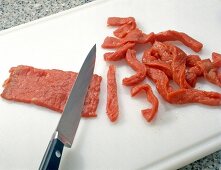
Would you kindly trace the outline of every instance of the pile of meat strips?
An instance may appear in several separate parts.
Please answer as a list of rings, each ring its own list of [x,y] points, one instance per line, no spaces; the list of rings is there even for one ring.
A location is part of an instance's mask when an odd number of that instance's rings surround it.
[[[212,60],[208,59],[201,59],[199,55],[188,55],[181,49],[171,43],[164,43],[167,41],[179,41],[191,49],[195,52],[199,52],[202,48],[203,44],[184,33],[171,30],[164,31],[156,34],[152,32],[148,34],[141,31],[136,25],[135,19],[132,17],[123,18],[117,17],[109,17],[107,21],[108,26],[118,27],[113,33],[115,37],[107,36],[104,40],[102,47],[106,49],[117,49],[113,52],[108,52],[104,54],[104,61],[116,61],[124,59],[131,68],[136,71],[136,74],[122,80],[123,85],[128,86],[132,86],[131,91],[131,95],[134,96],[142,90],[147,94],[147,99],[152,105],[152,107],[141,111],[146,121],[151,122],[157,113],[159,103],[150,86],[150,85],[141,83],[146,77],[154,82],[158,92],[163,98],[163,99],[172,104],[199,103],[212,106],[221,106],[221,94],[216,92],[199,90],[194,88],[196,84],[198,77],[204,77],[209,82],[221,87],[221,73],[218,71],[221,66],[221,54],[213,52],[212,55]],[[117,95],[116,90],[113,90],[114,86],[109,88],[109,92],[114,91],[112,95],[109,95],[107,102],[107,113],[111,121],[115,121],[117,118],[119,113],[117,101]],[[143,52],[142,61],[139,61],[136,56],[135,46],[140,44],[151,44],[150,49],[149,47]],[[114,75],[116,69],[114,65],[110,65],[109,72],[113,72]],[[173,88],[171,84],[172,81],[178,85],[178,88]],[[113,76],[107,75],[111,78]]]

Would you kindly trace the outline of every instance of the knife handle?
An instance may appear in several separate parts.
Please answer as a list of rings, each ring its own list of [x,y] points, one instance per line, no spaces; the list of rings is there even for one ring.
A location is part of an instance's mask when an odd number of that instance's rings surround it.
[[[41,163],[39,169],[40,170],[58,170],[62,154],[64,145],[58,138],[52,138],[50,141],[48,146]]]

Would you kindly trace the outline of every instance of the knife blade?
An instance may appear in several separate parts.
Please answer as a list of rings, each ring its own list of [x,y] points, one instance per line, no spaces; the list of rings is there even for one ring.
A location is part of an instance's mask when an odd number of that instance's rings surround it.
[[[56,129],[52,136],[42,160],[40,165],[39,170],[55,170],[59,168],[59,166],[63,150],[64,145],[65,146],[69,148],[71,147],[81,118],[81,113],[83,109],[85,97],[87,93],[88,88],[92,78],[95,64],[96,56],[96,44],[95,44],[90,51],[87,56],[82,66],[75,82],[73,86],[67,101],[62,115],[60,119]]]

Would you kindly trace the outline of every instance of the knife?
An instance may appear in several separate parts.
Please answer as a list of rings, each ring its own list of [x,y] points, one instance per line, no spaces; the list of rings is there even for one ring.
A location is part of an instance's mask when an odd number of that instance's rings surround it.
[[[60,162],[64,146],[71,148],[81,117],[81,113],[83,109],[86,94],[93,75],[96,57],[96,44],[95,44],[90,51],[87,56],[82,66],[75,82],[70,93],[69,97],[67,101],[62,115],[55,131],[52,136],[42,160],[40,165],[39,170],[57,170],[59,167]]]

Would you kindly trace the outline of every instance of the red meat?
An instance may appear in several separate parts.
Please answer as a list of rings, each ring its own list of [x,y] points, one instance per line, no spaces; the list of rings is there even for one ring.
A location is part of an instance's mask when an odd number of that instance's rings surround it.
[[[106,111],[109,118],[112,122],[116,121],[118,117],[119,113],[118,100],[117,88],[116,77],[116,67],[114,65],[110,65],[109,68],[107,75],[107,100]]]
[[[186,64],[187,68],[185,77],[187,82],[191,87],[195,87],[195,85],[197,81],[197,77],[202,76],[203,74],[202,70],[199,66],[197,62],[202,60],[200,58],[198,55],[188,55],[186,59]]]
[[[197,81],[197,77],[202,76],[203,72],[201,68],[197,65],[195,66],[194,66],[188,69],[186,72],[185,78],[187,82],[191,87],[195,87],[195,85]]]
[[[4,89],[1,96],[6,99],[11,100],[28,103],[31,103],[51,109],[59,112],[63,112],[66,102],[73,84],[77,77],[77,73],[68,71],[56,70],[38,69],[33,67],[20,65],[20,66],[10,68],[10,77],[5,81],[4,86],[3,84]],[[83,117],[96,117],[96,111],[99,100],[100,85],[102,78],[95,74],[93,77],[88,90],[85,101],[84,108],[82,112]]]
[[[186,66],[191,67],[197,66],[197,62],[202,60],[200,58],[198,55],[188,55],[186,59]]]
[[[221,54],[213,52],[212,55],[213,62],[213,66],[217,67],[221,67]]]
[[[155,42],[153,47],[149,49],[145,50],[142,58],[142,62],[146,65],[150,67],[159,69],[163,71],[169,78],[172,78],[172,74],[173,76],[171,65],[172,59],[169,58],[172,58],[170,54],[169,54],[165,51],[162,55],[159,53],[157,53],[161,51],[156,50],[155,45],[159,43],[157,42]],[[163,58],[164,60],[164,61],[162,60]]]
[[[174,104],[178,104],[195,103],[199,103],[212,106],[217,106],[221,105],[221,94],[216,92],[210,92],[201,90],[193,89],[182,89],[174,90],[169,84],[169,80],[165,73],[163,71],[153,68],[151,68],[147,67],[147,76],[153,80],[153,81],[156,85],[156,87],[160,95],[168,102]]]
[[[221,82],[219,78],[218,68],[214,66],[214,65],[211,61],[210,59],[205,59],[200,61],[199,60],[198,64],[201,69],[203,72],[204,78],[210,82],[221,87]]]
[[[170,102],[171,103],[178,104],[195,103],[199,103],[212,106],[220,106],[221,104],[221,94],[216,92],[211,92],[194,89],[180,89],[173,92],[172,92],[168,95],[168,99]]]
[[[169,81],[169,79],[166,74],[162,71],[158,69],[149,67],[145,68],[147,69],[147,75],[155,84],[158,92],[165,100],[169,102],[168,97],[168,93],[172,92],[173,90],[174,89],[170,86]]]
[[[136,28],[136,23],[134,22],[130,22],[132,23],[128,23],[123,25],[116,29],[113,33],[116,37],[121,38],[125,37],[129,32]]]
[[[102,45],[103,48],[116,48],[120,47],[129,42],[137,43],[138,44],[142,44],[151,42],[152,43],[154,39],[154,33],[146,34],[142,33],[142,31],[138,29],[133,29],[135,30],[130,31],[124,38],[120,39],[113,37],[111,37],[107,36],[104,41]]]
[[[134,86],[131,90],[131,95],[134,96],[142,90],[144,90],[145,91],[147,96],[147,100],[152,104],[152,108],[148,109],[142,110],[142,113],[145,119],[149,122],[151,122],[155,116],[158,110],[158,105],[159,103],[157,98],[154,94],[151,88],[148,84],[142,84]]]
[[[134,42],[138,44],[142,44],[150,42],[153,42],[154,40],[154,38],[155,36],[153,32],[149,34],[146,34],[142,32],[142,31],[137,28],[133,30],[132,30],[129,32],[128,33],[123,39],[122,37],[122,43],[133,42]]]
[[[124,18],[120,17],[109,17],[107,21],[107,25],[110,26],[122,26],[122,25],[130,23],[135,22],[135,19],[132,17],[128,17]]]
[[[194,39],[188,35],[182,32],[178,32],[173,30],[169,30],[167,31],[161,32],[155,35],[155,39],[158,41],[162,41],[160,42],[167,41],[177,41],[177,40],[181,42],[185,45],[193,50],[193,51],[198,52],[202,49],[203,45],[203,44]]]
[[[125,58],[127,50],[130,49],[132,49],[135,45],[135,43],[131,43],[129,42],[123,46],[119,48],[114,52],[109,52],[104,54],[104,60],[107,61],[117,61],[122,59]]]
[[[191,88],[191,87],[186,80],[185,71],[186,73],[186,60],[187,56],[186,55],[180,48],[170,45],[171,51],[173,58],[171,66],[172,68],[173,75],[173,79],[180,87],[181,88]]]
[[[162,42],[155,41],[155,42],[152,47],[144,52],[143,58],[142,60],[144,64],[150,67],[159,69],[163,71],[170,78],[172,77],[175,82],[182,88],[189,88],[191,87],[186,80],[185,71],[186,73],[186,60],[187,56],[186,55],[182,50],[175,46],[162,43]]]
[[[103,45],[102,43],[102,48],[117,48],[123,45],[122,42],[122,40],[114,37],[107,36],[104,40]]]
[[[137,51],[128,49],[126,54],[126,58],[125,58],[129,66],[133,68],[133,69],[138,72],[134,75],[128,78],[124,78],[123,80],[123,84],[129,86],[131,86],[137,84],[145,79],[146,75],[146,69],[145,65],[138,61],[136,57],[136,52]]]

